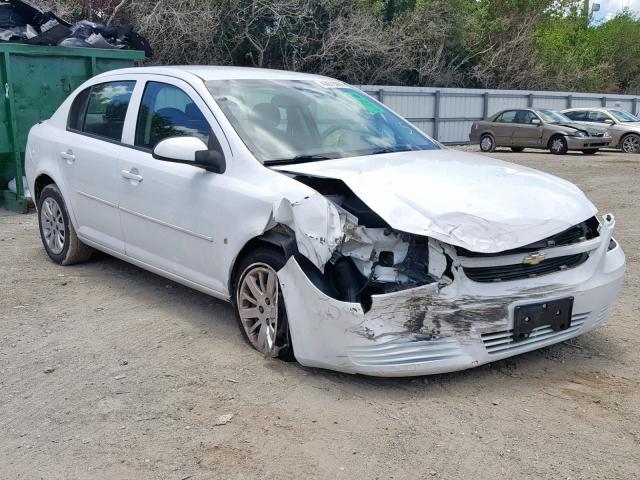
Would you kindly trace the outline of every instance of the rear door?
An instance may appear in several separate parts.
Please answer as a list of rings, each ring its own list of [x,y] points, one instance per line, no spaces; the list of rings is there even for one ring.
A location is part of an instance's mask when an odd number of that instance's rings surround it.
[[[517,111],[515,110],[508,110],[498,116],[491,125],[494,134],[496,145],[503,146],[512,146],[512,137],[516,128],[515,119]]]
[[[132,80],[119,80],[100,83],[88,88],[77,96],[72,106],[65,136],[58,141],[60,146],[60,162],[68,180],[72,206],[78,226],[78,233],[81,237],[97,243],[117,253],[124,253],[124,242],[118,208],[121,181],[118,168],[120,159],[126,156],[130,149],[121,143],[125,119],[136,82]]]
[[[223,226],[236,219],[227,219],[221,214],[224,197],[223,183],[226,179],[224,174],[217,174],[189,165],[168,162],[152,158],[152,150],[158,142],[166,138],[178,136],[195,136],[207,143],[213,135],[221,142],[227,160],[231,155],[223,135],[211,112],[195,90],[182,80],[169,77],[150,75],[139,82],[134,109],[127,124],[129,137],[125,139],[132,147],[120,163],[121,220],[125,238],[127,256],[201,286],[220,292],[226,291],[225,279],[219,274],[219,253],[223,239],[218,234]]]

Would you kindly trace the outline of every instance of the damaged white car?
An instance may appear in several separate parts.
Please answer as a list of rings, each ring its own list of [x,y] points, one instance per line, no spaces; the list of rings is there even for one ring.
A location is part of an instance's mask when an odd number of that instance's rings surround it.
[[[559,342],[590,330],[607,319],[622,282],[626,258],[613,237],[613,215],[596,216],[596,208],[575,185],[539,171],[472,154],[446,149],[360,90],[326,77],[270,70],[214,67],[152,67],[111,71],[80,85],[51,118],[30,131],[25,164],[30,189],[35,195],[43,244],[52,260],[65,265],[86,259],[95,248],[232,303],[242,331],[251,345],[268,356],[296,359],[304,365],[378,376],[421,375],[465,369]]]

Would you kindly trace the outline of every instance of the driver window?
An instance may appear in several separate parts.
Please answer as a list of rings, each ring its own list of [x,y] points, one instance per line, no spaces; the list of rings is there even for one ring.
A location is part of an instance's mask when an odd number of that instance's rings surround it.
[[[212,133],[209,123],[194,102],[184,91],[172,85],[159,82],[147,82],[138,114],[135,138],[135,145],[147,149],[152,150],[158,142],[167,138],[181,136],[195,136],[207,144]]]
[[[607,120],[609,120],[609,117],[605,113],[597,111],[590,111],[588,117],[589,117],[589,121],[594,122],[603,123]]]

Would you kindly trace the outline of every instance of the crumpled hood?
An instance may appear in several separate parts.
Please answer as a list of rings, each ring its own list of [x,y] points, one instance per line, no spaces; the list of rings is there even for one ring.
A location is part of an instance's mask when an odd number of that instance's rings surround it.
[[[562,179],[525,167],[489,158],[481,155],[446,149],[347,158],[273,167],[276,170],[298,174],[342,180],[358,197],[395,229],[406,232],[430,237],[480,253],[494,253],[526,245],[560,232],[589,218],[597,212],[596,208],[576,186]]]
[[[584,123],[570,122],[572,123],[564,123],[557,126],[564,127],[564,130],[570,134],[577,130],[582,131],[591,136],[595,136],[601,134],[605,134],[607,129],[592,125],[587,125]]]

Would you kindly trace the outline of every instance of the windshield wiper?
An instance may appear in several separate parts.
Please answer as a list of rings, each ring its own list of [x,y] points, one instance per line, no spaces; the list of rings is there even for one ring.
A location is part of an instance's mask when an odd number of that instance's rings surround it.
[[[414,149],[410,147],[393,148],[389,147],[381,147],[376,149],[372,150],[365,154],[366,155],[374,155],[390,153],[404,152],[409,151],[413,151]]]
[[[305,163],[317,161],[328,160],[338,158],[320,154],[308,154],[306,155],[298,155],[292,158],[288,159],[281,159],[275,160],[265,161],[265,165],[283,165],[301,163]]]

